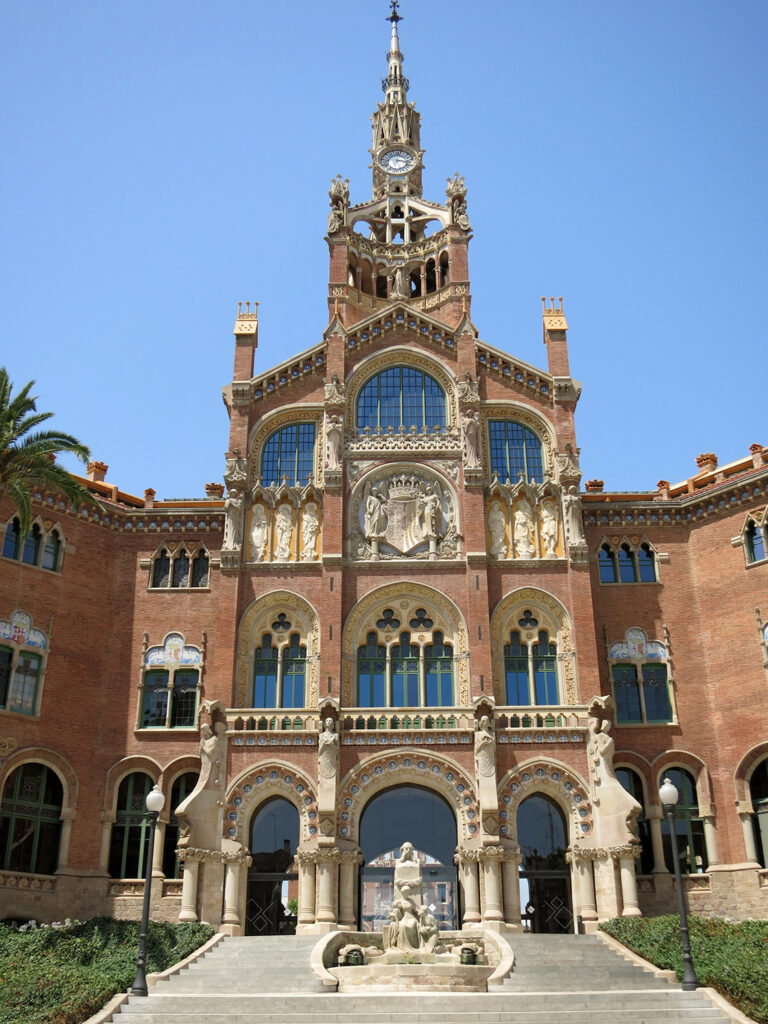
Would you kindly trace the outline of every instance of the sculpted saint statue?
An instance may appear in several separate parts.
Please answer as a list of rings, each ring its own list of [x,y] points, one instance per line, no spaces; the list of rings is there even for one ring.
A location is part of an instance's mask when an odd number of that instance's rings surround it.
[[[328,417],[326,429],[327,446],[326,455],[326,467],[330,470],[337,470],[341,468],[342,462],[343,438],[343,429],[341,417],[336,415]]]
[[[225,501],[225,524],[222,550],[240,550],[241,544],[241,522],[243,507],[243,498],[236,489],[231,489]]]
[[[532,532],[533,524],[530,504],[524,499],[519,502],[514,518],[514,538],[516,557],[528,559],[533,557],[534,551],[532,540]]]
[[[365,536],[368,540],[383,536],[386,531],[388,520],[386,506],[386,500],[378,487],[374,487],[366,499],[364,517]]]
[[[481,464],[480,441],[480,430],[478,418],[478,414],[476,410],[469,410],[462,416],[462,425],[464,433],[465,445],[465,462],[466,468],[471,469],[479,468]]]
[[[276,543],[275,558],[279,561],[286,561],[290,560],[290,549],[292,529],[292,512],[289,504],[280,504],[276,519]]]
[[[317,557],[316,546],[316,542],[319,531],[319,519],[317,513],[317,506],[315,502],[308,502],[305,507],[302,516],[302,547],[301,556],[302,560],[315,560]]]
[[[251,558],[255,561],[263,561],[265,557],[268,538],[268,523],[265,510],[262,505],[258,504],[253,507],[252,515],[251,538]]]
[[[333,718],[327,717],[324,722],[324,728],[319,737],[318,746],[319,774],[325,778],[331,778],[335,775],[337,768],[339,745],[339,738],[335,730]]]
[[[579,545],[585,543],[581,510],[581,501],[577,486],[569,486],[567,493],[563,494],[564,517],[569,545]]]
[[[475,734],[475,758],[477,775],[487,777],[492,775],[495,771],[495,737],[488,716],[482,716]]]
[[[441,504],[439,495],[435,493],[434,485],[428,485],[426,492],[421,501],[421,506],[420,513],[422,526],[425,536],[429,538],[434,538],[439,536],[438,520],[440,515]]]
[[[488,515],[488,526],[491,537],[490,555],[502,558],[507,557],[506,528],[506,519],[501,504],[497,501],[491,505]]]
[[[226,727],[223,722],[217,722],[214,731],[208,723],[201,726],[200,752],[201,762],[201,782],[204,786],[211,777],[214,785],[219,784],[222,764],[226,762],[226,741],[225,737]]]
[[[546,499],[541,502],[542,529],[541,530],[546,557],[557,557],[558,524],[557,515],[557,510],[553,499]]]

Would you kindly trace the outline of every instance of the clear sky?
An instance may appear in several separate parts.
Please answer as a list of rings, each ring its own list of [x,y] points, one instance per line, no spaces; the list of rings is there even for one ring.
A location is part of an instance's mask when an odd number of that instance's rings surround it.
[[[56,412],[53,424],[78,436],[110,467],[108,479],[134,494],[154,486],[159,497],[202,496],[204,482],[221,479],[229,428],[220,388],[231,379],[236,300],[260,301],[258,372],[319,341],[327,320],[327,188],[337,171],[349,178],[353,203],[370,197],[370,114],[380,97],[389,40],[386,0],[208,0],[0,0],[0,42],[2,225],[0,359],[18,386],[34,377],[40,408]],[[746,455],[750,442],[768,443],[766,317],[768,5],[764,0],[402,0],[400,34],[412,99],[422,115],[425,197],[443,202],[446,177],[456,171],[466,176],[474,238],[469,248],[474,320],[484,341],[543,367],[540,295],[564,296],[573,374],[584,387],[576,418],[584,478],[601,477],[609,490],[653,490],[661,477],[675,482],[695,473],[695,455],[712,449],[723,463]]]

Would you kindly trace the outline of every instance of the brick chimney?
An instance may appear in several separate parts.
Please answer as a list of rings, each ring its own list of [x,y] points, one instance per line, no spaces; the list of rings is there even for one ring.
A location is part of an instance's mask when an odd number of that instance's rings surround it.
[[[93,482],[104,482],[109,467],[107,464],[99,461],[92,461],[87,464],[86,470],[88,479]]]

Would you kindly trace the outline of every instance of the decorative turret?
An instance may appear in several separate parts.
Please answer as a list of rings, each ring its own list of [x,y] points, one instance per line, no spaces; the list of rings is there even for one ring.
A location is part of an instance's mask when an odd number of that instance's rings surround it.
[[[399,36],[399,0],[390,0],[391,32],[387,76],[381,81],[385,97],[372,114],[372,200],[350,206],[348,182],[339,175],[331,184],[327,239],[331,252],[329,309],[346,328],[392,302],[406,301],[455,327],[470,307],[466,246],[471,236],[464,179],[456,175],[448,180],[445,205],[422,199],[423,151],[420,147],[420,115],[407,97],[409,82],[404,75]]]

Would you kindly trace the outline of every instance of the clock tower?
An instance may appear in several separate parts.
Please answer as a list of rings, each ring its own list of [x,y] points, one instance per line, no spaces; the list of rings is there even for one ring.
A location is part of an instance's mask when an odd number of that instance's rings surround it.
[[[463,177],[449,178],[444,205],[422,198],[423,151],[420,138],[421,116],[407,97],[409,83],[403,72],[403,55],[400,49],[398,0],[391,0],[391,29],[387,76],[381,81],[385,96],[372,115],[372,198],[352,206],[349,201],[349,182],[338,175],[331,184],[327,240],[330,248],[329,309],[346,330],[395,302],[406,303],[413,309],[427,311],[443,324],[455,327],[470,308],[467,249],[471,235]]]

